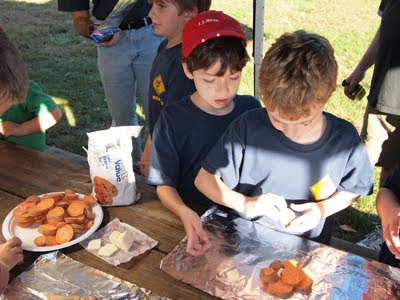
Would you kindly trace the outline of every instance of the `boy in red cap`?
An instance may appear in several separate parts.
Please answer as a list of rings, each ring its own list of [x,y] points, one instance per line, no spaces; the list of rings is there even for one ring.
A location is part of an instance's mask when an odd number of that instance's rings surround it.
[[[157,194],[164,205],[181,218],[188,238],[187,247],[187,252],[193,255],[201,255],[209,248],[207,233],[203,230],[201,220],[197,213],[193,210],[200,205],[207,207],[213,203],[202,195],[194,186],[194,179],[205,156],[231,122],[245,111],[262,107],[256,98],[249,96],[242,96],[236,95],[241,77],[241,71],[249,59],[246,49],[246,37],[239,23],[234,19],[218,11],[208,11],[199,14],[187,22],[183,30],[182,51],[182,63],[186,76],[194,81],[197,90],[191,95],[184,98],[179,102],[166,106],[161,113],[153,132],[153,142],[148,183],[157,186]]]
[[[250,218],[265,216],[270,218],[275,229],[310,238],[326,244],[330,242],[334,214],[350,205],[360,196],[372,193],[373,177],[368,157],[357,131],[352,124],[324,111],[324,107],[337,85],[337,66],[332,47],[326,39],[318,35],[301,31],[281,35],[265,54],[260,71],[260,92],[266,108],[258,109],[243,114],[230,125],[202,163],[201,168],[195,180],[196,187],[210,199],[219,204],[234,209]],[[297,212],[297,217],[288,207]]]
[[[155,124],[161,111],[167,104],[179,101],[185,96],[189,95],[195,91],[194,83],[185,76],[181,63],[182,51],[182,33],[185,22],[198,13],[208,10],[211,4],[211,0],[153,0],[151,9],[149,15],[151,18],[156,34],[165,38],[159,45],[156,56],[153,63],[150,75],[149,98],[148,102],[149,106],[148,122],[149,128],[149,134],[140,162],[140,168],[143,175],[147,177],[151,148],[151,140]]]

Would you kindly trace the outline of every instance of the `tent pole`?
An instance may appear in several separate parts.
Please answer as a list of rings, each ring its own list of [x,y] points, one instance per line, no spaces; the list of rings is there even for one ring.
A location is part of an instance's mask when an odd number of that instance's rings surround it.
[[[258,82],[259,72],[261,65],[263,54],[263,46],[264,24],[264,0],[253,0],[253,46],[254,68],[254,96],[258,99],[260,99],[259,94],[259,89]]]

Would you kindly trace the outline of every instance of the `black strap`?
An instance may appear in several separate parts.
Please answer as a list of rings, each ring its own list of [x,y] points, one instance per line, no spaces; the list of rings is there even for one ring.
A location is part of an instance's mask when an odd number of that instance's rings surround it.
[[[148,25],[152,24],[151,18],[150,17],[146,17],[137,21],[122,24],[118,27],[123,30],[127,30],[138,29]]]

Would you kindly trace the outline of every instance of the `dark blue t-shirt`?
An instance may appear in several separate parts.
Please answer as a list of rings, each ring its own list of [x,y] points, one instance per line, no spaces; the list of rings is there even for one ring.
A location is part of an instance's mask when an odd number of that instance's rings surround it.
[[[327,122],[326,130],[320,139],[315,143],[306,145],[295,143],[289,139],[272,125],[265,109],[258,109],[244,114],[238,118],[230,125],[216,145],[209,153],[202,165],[205,170],[220,177],[228,187],[247,196],[256,196],[266,193],[271,193],[282,196],[290,203],[295,202],[300,203],[327,199],[338,191],[345,191],[360,195],[366,195],[372,193],[373,181],[372,169],[366,152],[355,128],[351,123],[324,112]],[[313,238],[319,237],[325,224],[324,220],[312,230],[303,234],[303,236]],[[328,243],[330,239],[329,230],[324,230],[329,236],[320,240]]]
[[[235,106],[231,113],[220,116],[208,114],[193,104],[189,95],[179,102],[166,106],[161,113],[154,130],[150,165],[148,183],[154,185],[166,185],[175,187],[185,203],[190,206],[190,203],[199,203],[205,205],[209,205],[213,203],[199,192],[194,185],[194,180],[200,168],[200,165],[206,155],[231,122],[244,112],[253,109],[259,108],[260,104],[258,100],[251,96],[236,96],[234,99]]]
[[[131,8],[124,19],[121,24],[128,22],[132,22],[137,21],[147,16],[151,8],[151,6],[147,0],[138,0],[135,5]],[[111,13],[115,6],[118,2],[118,0],[93,0],[92,15],[96,17],[96,19],[103,20]],[[89,10],[90,6],[89,4],[89,0],[58,0],[58,10],[63,11],[67,11],[69,12],[83,10]]]
[[[149,131],[152,136],[154,127],[162,109],[168,104],[179,101],[185,96],[192,94],[195,90],[194,82],[185,76],[181,61],[182,43],[170,48],[166,48],[168,40],[165,40],[160,43],[156,57],[155,57],[150,75],[149,100]]]

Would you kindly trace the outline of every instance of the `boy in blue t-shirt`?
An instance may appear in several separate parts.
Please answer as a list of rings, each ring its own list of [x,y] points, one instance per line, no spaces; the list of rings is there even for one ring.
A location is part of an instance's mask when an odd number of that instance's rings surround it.
[[[207,11],[199,14],[187,22],[184,28],[182,45],[183,67],[186,75],[193,80],[196,86],[196,91],[191,95],[184,98],[180,101],[166,106],[161,113],[153,132],[153,142],[148,183],[157,186],[157,195],[165,206],[181,218],[188,238],[187,252],[193,255],[201,255],[206,251],[209,245],[207,234],[203,229],[200,217],[194,210],[200,205],[209,206],[213,203],[203,196],[194,186],[194,179],[200,168],[200,164],[208,152],[231,122],[244,112],[261,107],[260,103],[254,97],[236,95],[241,77],[241,71],[249,59],[246,49],[246,37],[239,23],[234,19],[218,11]]]
[[[140,162],[140,170],[144,176],[148,176],[148,172],[151,149],[151,143],[154,127],[162,109],[168,104],[181,100],[184,96],[189,95],[195,91],[193,81],[186,77],[181,64],[182,50],[182,33],[184,25],[190,18],[203,11],[208,10],[211,4],[211,0],[153,0],[151,9],[148,15],[151,17],[154,28],[156,34],[165,38],[159,45],[156,56],[154,60],[150,74],[149,98],[148,102],[149,106],[149,134]]]
[[[45,131],[59,121],[62,115],[60,110],[51,98],[41,90],[37,84],[32,81],[28,81],[28,78],[25,64],[19,52],[13,44],[0,26],[0,139],[9,141],[30,148],[41,151],[45,151]]]
[[[318,35],[299,31],[293,33],[282,35],[265,54],[260,71],[260,90],[266,109],[262,108],[245,113],[235,120],[231,124],[203,162],[195,181],[196,187],[207,197],[215,202],[233,209],[249,217],[266,216],[270,226],[274,228],[329,244],[331,236],[332,215],[350,205],[360,196],[372,193],[373,181],[372,172],[368,157],[357,132],[352,124],[322,110],[336,86],[337,72],[337,64],[333,54],[333,49],[326,39]]]

